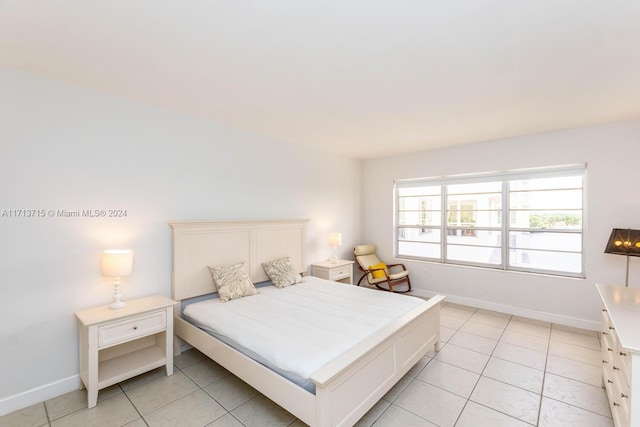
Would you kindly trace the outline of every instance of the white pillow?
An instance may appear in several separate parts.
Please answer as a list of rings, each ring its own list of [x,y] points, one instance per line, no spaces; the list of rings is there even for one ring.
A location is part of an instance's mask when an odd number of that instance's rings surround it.
[[[285,257],[268,262],[261,263],[265,272],[277,288],[283,288],[287,286],[303,282],[305,281],[300,274],[295,269],[292,265],[289,257]]]
[[[221,302],[226,302],[230,300],[257,294],[258,292],[251,281],[243,263],[221,266],[209,267],[214,281],[217,287],[219,296]]]

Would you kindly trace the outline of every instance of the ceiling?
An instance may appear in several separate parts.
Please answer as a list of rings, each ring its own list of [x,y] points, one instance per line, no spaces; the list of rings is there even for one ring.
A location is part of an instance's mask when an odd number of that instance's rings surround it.
[[[245,0],[0,0],[0,66],[21,70],[184,113],[282,140],[311,145],[356,158],[371,158],[548,131],[640,118],[640,0],[465,0],[453,1],[411,0],[273,0],[269,1]]]

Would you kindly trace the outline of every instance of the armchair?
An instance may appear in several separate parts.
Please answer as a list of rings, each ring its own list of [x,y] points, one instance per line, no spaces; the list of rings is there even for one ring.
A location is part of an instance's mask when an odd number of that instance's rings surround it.
[[[368,284],[375,286],[380,289],[392,292],[403,293],[412,291],[411,284],[408,271],[403,264],[383,264],[375,253],[377,246],[369,244],[370,245],[359,245],[354,248],[354,253],[356,262],[359,268],[364,274],[357,283],[357,287],[366,278]],[[406,283],[406,289],[400,290],[394,290],[394,286]]]

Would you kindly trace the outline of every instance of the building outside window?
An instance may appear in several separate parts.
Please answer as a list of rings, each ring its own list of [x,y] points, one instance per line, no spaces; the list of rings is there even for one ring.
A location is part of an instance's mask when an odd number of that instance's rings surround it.
[[[577,277],[584,277],[583,249],[584,227],[584,184],[586,172],[585,165],[530,170],[423,179],[399,180],[395,183],[395,217],[396,257],[513,270],[535,272]]]

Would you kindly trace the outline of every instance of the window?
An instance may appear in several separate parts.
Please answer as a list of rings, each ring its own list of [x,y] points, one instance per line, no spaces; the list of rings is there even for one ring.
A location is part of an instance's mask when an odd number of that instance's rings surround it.
[[[545,273],[584,278],[583,256],[584,212],[584,187],[585,165],[477,175],[395,181],[395,207],[396,253],[397,257],[503,269]]]

